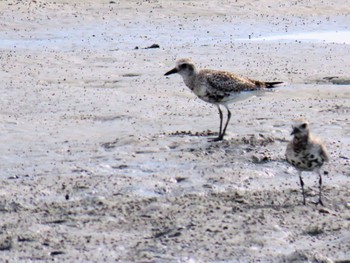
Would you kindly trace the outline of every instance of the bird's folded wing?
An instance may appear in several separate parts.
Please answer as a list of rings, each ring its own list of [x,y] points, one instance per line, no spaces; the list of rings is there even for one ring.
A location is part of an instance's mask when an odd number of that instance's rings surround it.
[[[211,87],[216,90],[226,92],[232,92],[251,91],[259,89],[259,87],[249,80],[238,76],[232,73],[220,71],[215,71],[217,72],[207,72],[206,77],[207,80]]]
[[[330,158],[329,159],[329,154],[327,150],[324,145],[321,145],[320,150],[320,154],[324,160],[324,161],[328,162]]]

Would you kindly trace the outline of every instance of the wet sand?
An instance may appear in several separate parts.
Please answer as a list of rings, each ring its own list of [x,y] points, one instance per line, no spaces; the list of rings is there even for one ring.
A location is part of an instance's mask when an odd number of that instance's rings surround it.
[[[254,1],[237,2],[217,1],[155,1],[145,2],[127,1],[19,2],[1,1],[0,5],[2,24],[0,47],[0,127],[1,134],[0,211],[2,215],[0,238],[0,261],[19,262],[43,261],[78,262],[346,262],[350,259],[350,45],[338,40],[294,39],[290,36],[312,32],[349,32],[349,1],[339,3]],[[190,57],[202,68],[223,69],[261,80],[289,82],[273,92],[231,105],[232,115],[226,140],[218,143],[207,142],[217,132],[219,120],[216,108],[197,99],[184,85],[180,76],[163,77],[164,73],[174,66],[177,58]],[[304,179],[307,188],[307,205],[303,207],[297,172],[284,161],[284,151],[290,136],[292,119],[303,117],[310,120],[312,131],[326,142],[332,160],[324,166],[324,208],[313,204],[317,197],[317,175],[305,172]],[[146,48],[158,43],[159,48]]]

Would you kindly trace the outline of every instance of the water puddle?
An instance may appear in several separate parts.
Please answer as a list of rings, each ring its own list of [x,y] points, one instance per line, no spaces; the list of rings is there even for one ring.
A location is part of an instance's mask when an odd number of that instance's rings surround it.
[[[350,31],[325,31],[321,32],[313,32],[297,33],[277,35],[269,36],[254,38],[249,39],[250,40],[255,41],[276,41],[280,40],[285,41],[306,41],[315,42],[313,41],[320,42],[334,43],[343,44],[350,44]],[[243,40],[249,40],[245,39]]]
[[[77,47],[89,47],[96,48],[104,45],[109,40],[101,33],[101,29],[97,31],[98,27],[94,28],[86,27],[84,28],[77,28],[63,29],[55,31],[47,32],[45,30],[41,31],[33,32],[30,34],[24,34],[20,36],[16,35],[3,35],[0,44],[0,48],[9,48],[32,49],[54,49],[58,50],[65,49],[73,49]]]

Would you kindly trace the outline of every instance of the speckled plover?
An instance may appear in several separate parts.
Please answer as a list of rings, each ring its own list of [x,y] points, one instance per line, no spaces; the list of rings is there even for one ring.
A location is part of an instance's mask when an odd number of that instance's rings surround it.
[[[229,103],[243,100],[258,94],[265,89],[275,87],[275,85],[283,83],[284,82],[264,82],[242,77],[230,72],[206,69],[201,70],[197,70],[193,62],[189,59],[182,59],[178,60],[175,68],[165,73],[166,76],[171,74],[178,73],[181,75],[187,87],[188,87],[201,99],[205,101],[216,105],[219,111],[220,121],[219,136],[212,141],[219,141],[223,139],[229,122],[231,117],[231,113],[228,107]],[[223,128],[223,114],[220,105],[224,106],[226,109],[228,114],[225,126]]]
[[[320,170],[323,164],[329,160],[329,156],[326,149],[325,145],[321,141],[321,140],[313,136],[310,132],[309,127],[309,123],[302,119],[298,119],[300,120],[296,120],[292,127],[293,129],[291,135],[294,135],[293,141],[292,139],[287,146],[286,153],[286,158],[287,162],[293,165],[298,171],[303,197],[303,203],[305,206],[305,198],[304,183],[302,177],[302,171],[317,171],[319,178],[319,201],[315,204],[319,204],[323,205],[322,198],[322,178]]]

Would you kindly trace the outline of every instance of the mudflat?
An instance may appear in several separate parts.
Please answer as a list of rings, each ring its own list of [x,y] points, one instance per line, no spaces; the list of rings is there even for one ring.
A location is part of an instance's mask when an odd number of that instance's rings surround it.
[[[349,262],[350,256],[350,85],[349,1],[167,1],[59,1],[50,2],[34,1],[1,1],[0,64],[0,153],[0,214],[0,257],[2,262],[33,262],[37,261],[86,262]],[[218,133],[219,118],[216,107],[199,100],[184,84],[180,76],[165,77],[164,73],[173,68],[178,58],[192,58],[198,67],[231,71],[240,75],[264,81],[283,81],[287,84],[263,95],[229,105],[233,115],[224,142],[207,142]],[[304,207],[296,170],[285,162],[284,152],[290,137],[292,119],[302,117],[308,119],[312,131],[326,143],[332,160],[323,167],[324,207],[314,205],[318,192],[318,176],[314,173],[304,173],[307,197]]]

